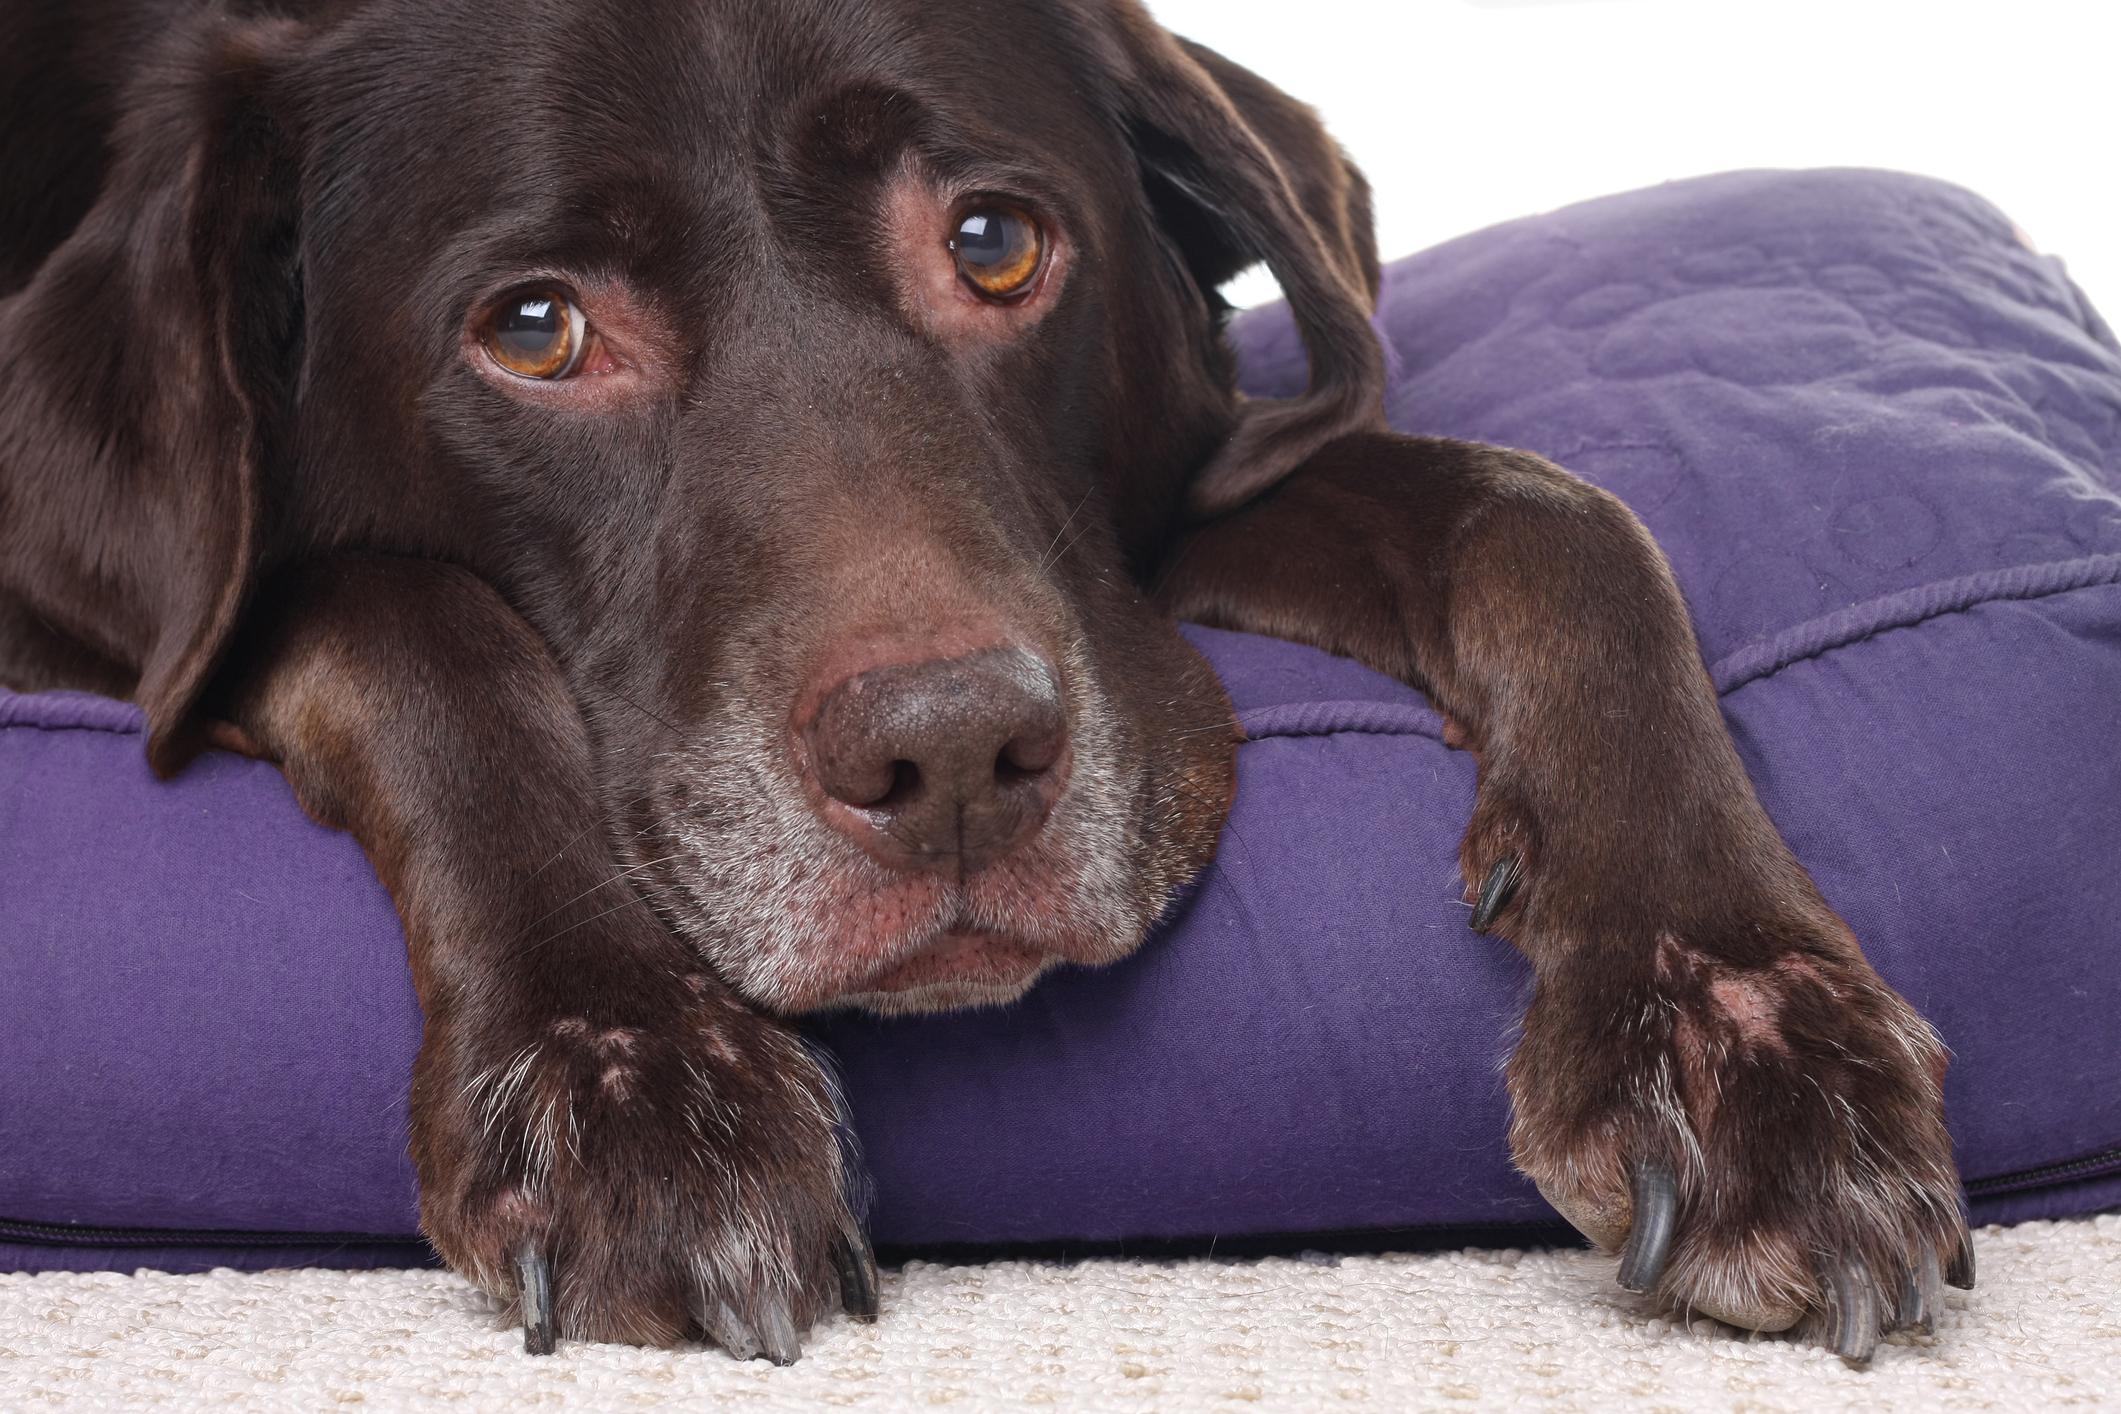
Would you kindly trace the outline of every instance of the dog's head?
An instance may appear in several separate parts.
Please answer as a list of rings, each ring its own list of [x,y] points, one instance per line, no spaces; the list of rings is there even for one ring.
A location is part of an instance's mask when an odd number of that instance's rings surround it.
[[[1010,999],[1053,963],[1121,957],[1210,856],[1232,793],[1236,728],[1218,683],[1143,587],[1176,527],[1266,488],[1326,441],[1378,418],[1380,359],[1365,317],[1377,284],[1364,187],[1307,112],[1243,70],[1169,36],[1132,0],[1042,0],[948,8],[913,0],[684,0],[495,6],[470,0],[373,0],[318,24],[209,22],[146,81],[104,200],[163,205],[195,225],[142,288],[167,295],[124,336],[166,341],[168,376],[213,383],[210,475],[245,526],[185,558],[142,693],[169,754],[224,648],[240,588],[274,559],[352,546],[452,560],[485,577],[536,627],[567,674],[599,749],[612,832],[641,890],[749,997],[785,1012],[852,1003],[892,1011]],[[1216,286],[1263,259],[1289,294],[1313,364],[1306,395],[1269,403],[1236,396]]]

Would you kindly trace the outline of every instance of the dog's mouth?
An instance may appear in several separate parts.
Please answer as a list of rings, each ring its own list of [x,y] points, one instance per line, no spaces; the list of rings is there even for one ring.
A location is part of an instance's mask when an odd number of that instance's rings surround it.
[[[1040,977],[1061,964],[1097,967],[1117,961],[1139,946],[1172,883],[1144,865],[1139,834],[1123,826],[1117,812],[1064,811],[1061,827],[1044,833],[1016,855],[960,878],[944,871],[909,874],[888,870],[789,809],[792,832],[777,839],[703,826],[683,831],[670,853],[683,856],[684,866],[662,876],[670,915],[712,964],[755,1004],[785,1015],[852,1008],[893,1015],[1003,1005],[1023,995]]]
[[[1018,999],[1047,971],[1063,959],[1031,943],[996,932],[963,927],[950,929],[840,995],[828,1005],[888,1014],[1002,1005]]]
[[[1078,872],[1027,861],[959,881],[928,878],[865,879],[852,893],[838,892],[834,904],[808,909],[807,945],[745,975],[761,1001],[786,1014],[855,1009],[892,1015],[1005,1005],[1021,996],[1046,973],[1063,964],[1101,966],[1132,952],[1146,931],[1148,917],[1131,909],[1091,907]]]

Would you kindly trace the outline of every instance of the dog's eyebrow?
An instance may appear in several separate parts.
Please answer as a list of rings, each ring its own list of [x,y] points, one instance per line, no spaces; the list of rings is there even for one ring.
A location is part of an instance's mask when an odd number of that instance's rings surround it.
[[[795,105],[798,138],[791,153],[815,181],[818,167],[863,169],[886,178],[914,163],[920,176],[960,194],[994,190],[1057,203],[1060,197],[1050,166],[1023,139],[1000,132],[990,124],[890,81],[870,77],[845,79],[816,100]]]
[[[1008,144],[979,145],[967,135],[928,133],[907,146],[901,157],[901,173],[908,173],[951,196],[991,193],[1023,197],[1067,219],[1075,203],[1058,169],[1051,163],[1017,155]]]
[[[712,258],[712,248],[700,236],[724,224],[713,209],[694,200],[692,186],[672,169],[666,180],[638,169],[621,175],[589,174],[574,179],[562,190],[497,208],[460,230],[437,255],[420,282],[419,299],[432,307],[449,308],[495,292],[512,281],[539,276],[574,278],[598,271],[613,273],[656,264],[661,247],[666,265],[681,245],[688,263]]]

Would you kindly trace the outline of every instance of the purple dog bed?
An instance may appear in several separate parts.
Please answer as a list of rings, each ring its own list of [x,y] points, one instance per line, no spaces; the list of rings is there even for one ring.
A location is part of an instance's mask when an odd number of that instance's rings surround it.
[[[1878,964],[1952,1046],[1949,1115],[1977,1221],[2074,1213],[2121,1202],[2121,347],[2062,274],[1981,199],[1935,182],[1872,172],[1725,175],[1599,201],[1472,235],[1393,266],[1379,322],[1395,357],[1390,409],[1398,427],[1534,448],[1618,492],[1648,521],[1678,569],[1739,746],[1773,816]],[[1537,1235],[1555,1218],[1508,1163],[1499,1069],[1526,986],[1516,954],[1467,930],[1455,855],[1473,773],[1418,695],[1340,659],[1270,640],[1201,632],[1249,727],[1237,806],[1213,872],[1157,940],[1120,967],[1055,977],[1009,1011],[913,1021],[836,1020],[818,1030],[839,1056],[876,1184],[875,1235],[889,1247],[1106,1244],[1330,1233],[1405,1241],[1442,1230]],[[217,755],[166,786],[149,779],[132,709],[87,697],[0,699],[0,1268],[419,1262],[404,1104],[420,1024],[392,909],[352,840],[308,823],[271,767]],[[1302,359],[1280,310],[1237,323],[1255,389],[1299,383]]]

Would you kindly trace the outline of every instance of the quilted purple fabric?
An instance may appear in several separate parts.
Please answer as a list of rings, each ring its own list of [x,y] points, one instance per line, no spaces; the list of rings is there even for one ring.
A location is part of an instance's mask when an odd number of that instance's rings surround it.
[[[2121,391],[2121,348],[2065,277],[1978,197],[1928,180],[1871,172],[1739,173],[1610,198],[1473,235],[1392,266],[1379,323],[1395,357],[1390,410],[1398,427],[1536,448],[1626,497],[1663,542],[1687,591],[1731,726],[1770,811],[1890,980],[1936,1023],[1955,1053],[1948,1108],[1977,1219],[2052,1215],[2121,1204]],[[1418,695],[1352,664],[1285,643],[1201,632],[1248,724],[1238,804],[1215,869],[1156,941],[1119,968],[1056,977],[1006,1013],[829,1025],[877,1184],[876,1234],[895,1246],[1130,1241],[1550,1224],[1552,1216],[1507,1163],[1499,1069],[1526,984],[1515,954],[1467,932],[1454,861],[1473,776]],[[0,702],[0,1268],[418,1261],[404,1094],[419,1023],[392,911],[353,842],[307,823],[272,768],[215,756],[169,786],[150,781],[129,707],[61,695]],[[1302,358],[1281,310],[1237,323],[1255,390],[1300,383]]]

